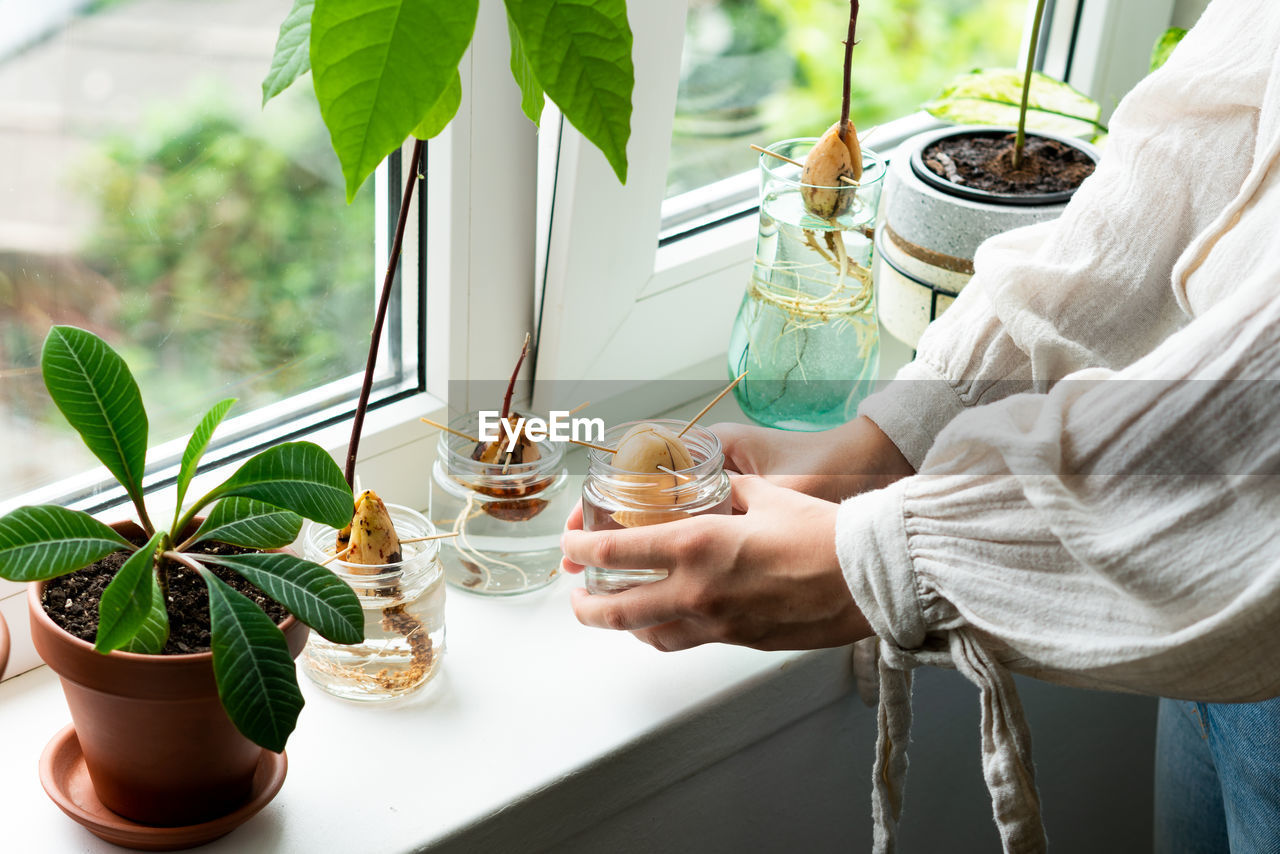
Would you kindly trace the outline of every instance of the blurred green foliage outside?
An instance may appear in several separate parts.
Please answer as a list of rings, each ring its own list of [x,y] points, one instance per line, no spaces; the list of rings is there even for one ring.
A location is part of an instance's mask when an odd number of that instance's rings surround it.
[[[103,141],[102,166],[92,180],[100,212],[99,224],[87,242],[84,256],[89,265],[121,291],[115,324],[125,337],[119,342],[122,354],[156,393],[187,400],[211,393],[241,397],[239,412],[358,370],[367,347],[373,302],[373,215],[371,190],[349,208],[344,203],[335,163],[323,162],[311,170],[276,146],[247,132],[235,119],[218,112],[191,116],[149,142],[146,134],[119,135]]]
[[[818,135],[839,118],[843,81],[843,42],[847,34],[849,7],[847,0],[691,0],[668,176],[668,197],[752,168],[756,160],[747,143],[766,145],[783,138]],[[853,51],[850,116],[861,133],[879,123],[914,112],[956,74],[977,67],[1016,66],[1027,0],[868,0],[860,5],[856,45]]]

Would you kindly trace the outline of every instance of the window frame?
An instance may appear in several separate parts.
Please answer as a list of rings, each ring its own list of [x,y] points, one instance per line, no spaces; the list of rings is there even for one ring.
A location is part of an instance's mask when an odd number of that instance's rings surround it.
[[[362,435],[357,478],[405,505],[427,508],[429,500],[428,481],[437,435],[418,421],[423,416],[442,421],[450,410],[470,406],[466,399],[448,400],[453,380],[506,380],[525,332],[533,328],[537,129],[520,111],[520,92],[509,71],[509,40],[502,4],[483,3],[472,42],[459,67],[464,94],[456,117],[442,134],[428,143],[420,169],[426,179],[414,196],[398,274],[399,321],[388,323],[378,364],[385,365],[396,348],[411,359],[405,377],[380,379]],[[344,459],[361,374],[355,374],[227,421],[190,488],[195,496],[230,475],[234,463],[279,442],[304,439],[318,443],[340,461]],[[132,516],[131,505],[101,468],[30,491],[0,503],[0,515],[25,504],[56,503],[91,512],[108,522]],[[375,172],[375,259],[369,299],[377,300],[403,189],[402,164],[411,157],[412,139]],[[25,585],[0,579],[0,610],[7,619],[13,643],[6,679],[41,665],[28,639]],[[144,489],[156,514],[172,511],[172,485],[187,436],[152,448]],[[478,201],[488,203],[482,218],[472,217]],[[423,461],[407,466],[406,455]]]
[[[722,381],[730,321],[735,316],[754,252],[756,204],[744,202],[745,187],[755,188],[755,175],[746,172],[711,186],[727,193],[723,199],[663,198],[688,0],[630,0],[628,8],[635,39],[636,88],[629,153],[632,172],[625,188],[612,179],[604,160],[573,128],[563,124],[555,140],[555,175],[543,184],[554,189],[554,198],[546,207],[550,224],[541,237],[546,243],[534,401],[536,409],[570,406],[582,395],[574,387],[591,379],[636,380],[687,377]],[[1144,75],[1151,43],[1172,21],[1174,0],[1050,0],[1036,65],[1100,100],[1108,117],[1115,101]],[[943,125],[925,113],[915,113],[877,127],[871,147],[887,157],[908,136]],[[1025,56],[1035,3],[1028,0],[1021,56]],[[662,347],[653,347],[652,329],[661,329]]]

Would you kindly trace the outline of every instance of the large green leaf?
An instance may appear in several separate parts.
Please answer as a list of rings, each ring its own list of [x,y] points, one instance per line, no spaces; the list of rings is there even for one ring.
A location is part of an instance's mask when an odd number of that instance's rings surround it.
[[[158,531],[146,545],[131,555],[103,591],[99,604],[99,620],[94,650],[105,654],[128,645],[135,637],[146,621],[154,601],[154,589],[158,586],[155,579],[154,560],[158,547],[167,534]]]
[[[159,584],[153,584],[151,604],[143,621],[132,639],[123,647],[125,651],[136,653],[157,654],[163,650],[169,635],[169,625],[164,594]]]
[[[179,513],[191,480],[194,476],[200,460],[210,441],[213,433],[235,401],[233,397],[216,403],[204,417],[191,436],[184,451],[176,484],[177,494],[175,503]]]
[[[1174,49],[1188,32],[1186,29],[1174,27],[1166,30],[1159,38],[1153,48],[1150,64],[1149,71],[1153,72],[1165,64]]]
[[[317,445],[306,441],[275,446],[247,460],[228,480],[214,490],[200,505],[207,504],[210,499],[237,496],[255,499],[337,528],[345,527],[351,521],[354,505],[353,496],[341,470],[329,455]]]
[[[443,131],[456,114],[461,101],[461,80],[456,68],[453,77],[447,87],[412,132],[415,138],[426,140],[433,138]]]
[[[631,57],[632,35],[626,16],[626,0],[505,0],[507,11],[519,35],[524,54],[537,81],[570,122],[603,153],[620,181],[625,183],[627,172],[626,148],[630,133],[634,71]]]
[[[924,109],[937,118],[961,124],[983,124],[1017,126],[1022,93],[1023,73],[1012,69],[981,69],[956,77],[936,99],[923,105]],[[1028,129],[1087,139],[1095,135],[1103,127],[1099,124],[1100,108],[1095,101],[1066,84],[1038,72],[1033,72],[1027,118]]]
[[[278,507],[248,498],[233,497],[224,499],[216,504],[192,539],[192,543],[211,540],[259,549],[278,548],[288,545],[295,540],[304,521],[300,515]]]
[[[41,362],[45,384],[54,402],[91,451],[124,487],[136,502],[141,501],[141,487],[147,446],[148,422],[138,387],[126,364],[104,341],[87,331],[71,326],[53,326],[45,340]]]
[[[345,178],[348,202],[386,155],[397,149],[424,118],[450,84],[474,31],[479,0],[317,0],[311,21],[310,61],[317,99]]]
[[[519,34],[514,22],[508,13],[507,19],[510,48],[510,70],[522,93],[521,108],[524,113],[536,126],[540,124],[540,119],[545,103],[545,94],[530,65]]]
[[[40,505],[20,508],[0,519],[0,577],[19,582],[37,581],[55,577],[86,566],[114,551],[134,546],[106,525],[85,514],[54,505]]]
[[[295,0],[293,7],[281,24],[269,72],[262,82],[263,106],[271,99],[286,89],[300,76],[310,70],[310,47],[311,21],[315,0]]]
[[[215,556],[202,556],[200,560],[233,569],[322,635],[335,643],[354,644],[364,640],[363,612],[357,596],[348,585],[322,566],[285,553],[260,553],[254,554]]]
[[[258,745],[276,752],[283,751],[304,703],[297,681],[295,668],[284,634],[257,605],[219,579],[209,570],[202,568],[201,572],[209,591],[213,668],[222,705],[239,731]]]

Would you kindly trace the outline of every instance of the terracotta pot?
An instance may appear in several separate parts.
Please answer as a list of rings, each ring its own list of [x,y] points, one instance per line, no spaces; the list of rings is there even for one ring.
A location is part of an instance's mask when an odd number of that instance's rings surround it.
[[[0,679],[3,679],[4,673],[6,668],[10,650],[10,639],[7,624],[2,614],[0,614]]]
[[[32,638],[39,656],[59,675],[90,776],[99,800],[116,814],[140,823],[176,827],[207,821],[235,810],[250,798],[252,783],[263,749],[239,733],[221,706],[213,673],[211,653],[180,655],[144,655],[117,651],[104,656],[94,651],[92,645],[65,632],[51,620],[40,603],[45,582],[29,585],[28,598]],[[308,636],[308,627],[291,616],[281,623],[293,657],[300,655]],[[128,523],[112,526],[127,537],[136,527]]]
[[[940,139],[953,136],[1004,136],[1016,129],[985,126],[958,126],[922,133],[902,143],[890,164],[876,232],[874,269],[880,322],[895,337],[914,348],[927,325],[950,306],[973,274],[973,253],[986,238],[1013,229],[1059,217],[1074,191],[1028,196],[1001,195],[970,189],[937,177],[923,165],[922,152]],[[1054,139],[1079,149],[1097,163],[1098,151],[1085,142],[1051,133],[1037,132],[1031,135]]]

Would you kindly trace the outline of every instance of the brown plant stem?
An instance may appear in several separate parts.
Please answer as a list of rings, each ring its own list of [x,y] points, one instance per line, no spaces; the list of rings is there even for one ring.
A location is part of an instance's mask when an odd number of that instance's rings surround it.
[[[1026,117],[1029,101],[1029,93],[1045,4],[1045,0],[1037,0],[1025,69],[1019,118],[1015,139],[1015,143],[1012,158],[1012,167],[1015,172],[1021,168],[1025,144],[1025,131]]]
[[[849,131],[849,118],[851,91],[851,69],[852,49],[855,43],[856,22],[859,10],[859,0],[850,0],[850,17],[847,38],[845,42],[843,90],[839,129],[838,134],[841,140],[847,142],[847,135]]]
[[[521,367],[527,355],[531,336],[529,332],[526,336],[523,342],[522,347],[504,395],[502,407],[500,414],[500,420],[506,420],[510,412],[510,406],[516,381]]]
[[[415,186],[419,177],[419,168],[424,142],[418,138],[415,142],[410,161],[407,179],[401,203],[386,273],[377,308],[360,394],[354,416],[345,469],[345,478],[349,486],[354,487],[355,468],[359,444],[372,387],[380,341],[401,252],[410,204]]]

